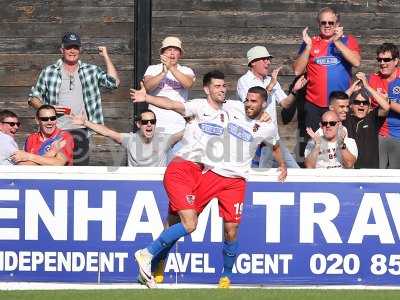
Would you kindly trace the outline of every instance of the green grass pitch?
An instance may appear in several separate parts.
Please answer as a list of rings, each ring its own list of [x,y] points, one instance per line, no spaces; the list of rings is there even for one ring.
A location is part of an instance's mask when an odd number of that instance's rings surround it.
[[[0,291],[0,300],[65,300],[69,299],[84,300],[123,300],[127,299],[138,300],[169,300],[180,299],[195,300],[199,299],[214,300],[238,300],[242,299],[251,300],[261,299],[276,300],[315,300],[319,299],[324,300],[379,300],[400,299],[400,290],[304,290],[286,289],[282,290],[264,289],[232,289],[228,290],[208,289],[159,289],[157,290],[71,290],[37,291]]]

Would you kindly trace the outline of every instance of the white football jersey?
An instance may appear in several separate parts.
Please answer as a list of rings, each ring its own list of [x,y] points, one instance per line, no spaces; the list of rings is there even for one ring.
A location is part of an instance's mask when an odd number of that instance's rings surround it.
[[[251,166],[251,162],[255,154],[257,148],[261,143],[276,144],[277,128],[274,122],[260,122],[256,120],[248,118],[245,114],[244,105],[241,101],[227,100],[223,105],[223,109],[227,112],[229,120],[223,139],[224,151],[219,161],[215,161],[212,170],[218,174],[227,177],[240,177],[247,178]]]
[[[215,109],[208,104],[207,99],[194,99],[185,103],[185,116],[193,118],[191,119],[186,126],[182,140],[183,145],[176,155],[191,161],[203,163],[208,166],[213,166],[215,158],[223,151],[223,145],[221,142],[223,139],[224,133],[228,123],[228,117],[226,112],[221,109]]]

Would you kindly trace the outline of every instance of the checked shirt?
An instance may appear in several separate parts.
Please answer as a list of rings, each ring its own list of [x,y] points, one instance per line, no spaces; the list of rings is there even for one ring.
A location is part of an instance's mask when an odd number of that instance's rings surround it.
[[[117,87],[115,79],[107,74],[103,69],[95,65],[83,63],[79,61],[79,66],[78,73],[82,85],[83,99],[89,120],[95,123],[104,124],[101,102],[100,86],[110,89],[116,89]],[[37,83],[32,89],[29,97],[35,97],[42,100],[43,104],[58,105],[58,97],[60,90],[62,77],[61,76],[61,70],[63,62],[60,58],[56,63],[48,66],[40,73]]]

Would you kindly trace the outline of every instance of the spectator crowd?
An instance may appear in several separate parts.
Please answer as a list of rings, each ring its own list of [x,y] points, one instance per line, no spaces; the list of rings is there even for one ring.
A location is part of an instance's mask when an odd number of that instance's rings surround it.
[[[278,80],[281,66],[271,70],[272,55],[264,44],[249,48],[246,55],[248,70],[237,80],[236,101],[244,103],[247,115],[251,115],[248,93],[251,88],[263,95],[257,88],[265,90],[265,109],[259,121],[273,124],[276,130],[271,143],[253,143],[258,147],[252,163],[252,168],[281,167],[283,163],[287,168],[400,168],[400,84],[399,49],[394,43],[386,42],[379,45],[376,50],[377,69],[375,73],[367,75],[352,69],[362,66],[361,52],[358,39],[344,30],[339,13],[330,7],[319,10],[316,19],[320,34],[309,37],[307,27],[302,32],[302,43],[292,65],[293,71],[296,76],[288,91],[284,91]],[[16,113],[9,107],[0,111],[0,165],[90,165],[90,140],[92,135],[97,133],[111,139],[126,149],[128,166],[166,166],[188,140],[196,140],[196,136],[187,136],[195,132],[189,128],[200,125],[173,110],[174,102],[164,109],[150,103],[148,108],[140,112],[134,124],[137,132],[118,132],[105,125],[101,99],[101,89],[116,89],[121,83],[106,46],[98,47],[98,52],[104,61],[105,70],[96,65],[81,61],[82,45],[79,33],[68,32],[61,38],[60,59],[42,70],[29,94],[28,103],[35,111],[37,130],[27,137],[23,149],[19,149],[15,139],[21,123]],[[158,99],[167,99],[181,103],[192,102],[199,99],[189,100],[189,93],[196,80],[195,72],[188,66],[181,65],[180,60],[184,54],[183,42],[175,36],[167,36],[160,44],[160,63],[148,66],[140,86],[157,103]],[[296,109],[300,103],[302,108],[298,113],[300,137],[297,157],[284,145],[279,136],[277,105],[284,110]],[[204,84],[204,91],[208,97],[218,98],[223,87],[212,89]],[[141,93],[133,89],[130,96],[135,102]],[[225,124],[225,114],[221,114],[221,123]],[[222,141],[227,152],[229,142]],[[259,128],[256,123],[253,132]]]

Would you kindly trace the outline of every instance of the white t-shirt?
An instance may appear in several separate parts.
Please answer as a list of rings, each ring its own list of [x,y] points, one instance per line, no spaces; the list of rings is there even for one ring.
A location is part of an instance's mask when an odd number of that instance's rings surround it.
[[[276,140],[277,128],[274,122],[260,122],[256,120],[248,118],[245,114],[244,108],[244,104],[239,101],[228,100],[223,104],[223,108],[227,113],[229,117],[229,121],[224,138],[224,147],[223,160],[215,164],[212,170],[219,175],[227,177],[240,177],[247,178],[249,172],[251,167],[251,162],[260,143],[264,142],[272,145],[276,144]]]
[[[180,82],[174,77],[172,73],[168,71],[165,77],[160,82],[157,88],[150,93],[152,96],[163,96],[175,101],[186,102],[188,98],[188,89],[184,88]],[[181,115],[173,111],[159,108],[149,104],[149,108],[156,114],[157,122],[157,126],[159,129],[163,129],[163,132],[169,134],[173,134],[183,130],[185,127],[185,121]],[[155,76],[161,73],[163,69],[163,64],[154,65],[150,65],[143,76]],[[182,66],[178,64],[177,69],[184,74],[195,77],[193,70],[186,66]]]
[[[340,149],[337,149],[337,142],[329,142],[322,137],[321,140],[320,152],[319,153],[316,164],[316,168],[343,168],[342,162],[342,158]],[[346,147],[350,152],[353,155],[357,158],[358,156],[358,151],[356,143],[354,139],[345,137],[344,142]],[[307,157],[315,147],[315,143],[313,140],[309,140],[304,153],[304,157]]]
[[[18,150],[18,146],[14,139],[9,135],[2,132],[0,132],[0,165],[13,165],[12,161],[9,158],[12,154]]]
[[[239,99],[244,102],[246,98],[247,94],[249,88],[257,86],[262,86],[260,87],[266,88],[269,84],[271,80],[271,76],[266,76],[265,78],[261,79],[255,76],[251,70],[248,70],[247,73],[240,77],[238,81],[237,88],[237,92]],[[276,103],[281,103],[281,101],[287,97],[286,93],[283,90],[278,82],[277,82],[268,97],[267,102],[268,105],[265,111],[269,114],[271,118],[275,123],[278,128],[277,122],[277,118]],[[277,137],[279,140],[279,135]]]
[[[215,109],[209,105],[207,99],[194,99],[185,103],[185,116],[193,118],[186,126],[182,140],[181,139],[182,148],[177,151],[176,155],[188,160],[202,163],[208,166],[214,166],[215,162],[223,151],[223,145],[221,141],[228,123],[228,116],[224,110],[220,109]]]
[[[171,146],[170,141],[167,135],[161,135],[156,131],[150,143],[144,143],[141,139],[138,133],[122,133],[122,144],[128,151],[128,166],[139,167],[161,167],[166,166],[166,160],[167,152]]]

